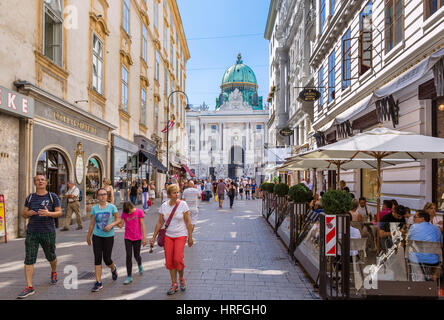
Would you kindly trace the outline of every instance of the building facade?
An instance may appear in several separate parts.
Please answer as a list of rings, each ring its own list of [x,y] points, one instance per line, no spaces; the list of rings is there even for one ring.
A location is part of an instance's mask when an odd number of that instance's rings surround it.
[[[81,204],[82,215],[86,217],[92,205],[96,203],[95,192],[103,183],[103,179],[110,179],[115,189],[115,201],[118,206],[125,198],[129,180],[147,178],[157,182],[158,188],[165,180],[165,167],[166,143],[162,130],[166,124],[167,96],[174,90],[185,91],[186,73],[186,62],[190,57],[176,0],[157,1],[133,0],[108,1],[104,0],[33,0],[26,6],[17,6],[15,1],[5,0],[0,3],[0,40],[4,45],[0,49],[0,86],[1,90],[0,125],[1,148],[0,169],[9,175],[2,181],[0,193],[5,195],[8,233],[11,238],[23,235],[26,222],[20,215],[26,195],[34,190],[32,178],[37,172],[47,175],[50,190],[63,198],[68,180],[72,180],[83,191],[84,199]],[[170,113],[175,122],[181,137],[185,135],[185,99],[175,93],[170,100]],[[186,150],[182,148],[178,152],[184,155]],[[126,185],[119,182],[127,178]],[[26,29],[16,27],[25,25]]]
[[[244,64],[240,55],[235,64],[226,70],[223,76],[220,95],[216,100],[216,106],[214,111],[209,111],[205,104],[199,108],[191,110],[187,115],[188,144],[190,169],[200,178],[210,177],[215,178],[233,178],[247,177],[260,181],[263,175],[264,153],[264,145],[267,141],[268,131],[266,125],[268,118],[268,112],[257,92],[258,87],[255,75],[252,69]]]
[[[309,77],[302,83],[302,87],[315,87],[321,94],[321,98],[312,104],[313,120],[308,137],[309,149],[349,137],[354,134],[380,126],[432,136],[442,137],[443,83],[444,11],[443,4],[438,1],[330,1],[318,0],[304,5],[301,10],[306,14],[315,8],[314,28],[307,25],[310,42],[304,44],[309,52]],[[426,202],[435,202],[438,208],[444,209],[443,203],[444,181],[442,161],[424,160],[383,169],[383,199],[396,199],[399,203],[414,209],[421,209]],[[376,197],[376,171],[363,169],[342,172],[341,177],[355,196],[364,196],[372,202]],[[325,189],[337,187],[335,173],[326,171],[319,175],[318,185]],[[292,1],[280,1],[281,7]]]

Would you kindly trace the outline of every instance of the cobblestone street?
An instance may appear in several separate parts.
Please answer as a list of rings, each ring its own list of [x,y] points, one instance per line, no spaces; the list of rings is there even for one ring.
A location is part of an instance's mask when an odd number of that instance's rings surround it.
[[[86,238],[89,221],[84,222],[84,230],[74,231],[76,225],[71,225],[71,232],[57,232],[58,282],[55,286],[49,284],[50,267],[40,247],[34,277],[34,285],[36,294],[26,299],[58,300],[63,299],[143,299],[208,300],[228,299],[237,300],[267,300],[318,299],[312,285],[306,278],[302,270],[291,261],[284,247],[260,214],[261,200],[235,201],[234,208],[230,210],[227,200],[221,210],[213,200],[209,203],[201,202],[199,217],[194,233],[195,243],[192,248],[185,247],[185,277],[187,281],[187,290],[171,296],[166,295],[170,282],[169,274],[164,265],[163,249],[156,246],[150,255],[148,246],[142,249],[142,257],[145,273],[141,276],[136,272],[137,264],[133,260],[133,284],[123,285],[126,274],[124,239],[124,229],[117,229],[112,256],[118,267],[119,277],[116,282],[112,281],[109,269],[104,267],[103,279],[104,289],[97,294],[90,291],[94,283],[93,249],[86,244]],[[23,264],[25,250],[24,239],[17,239],[0,245],[0,299],[14,299],[25,287]],[[64,268],[71,265],[77,268],[79,281],[78,289],[64,289]],[[157,210],[160,200],[156,200],[157,202],[146,215],[147,235],[151,238],[158,215]]]

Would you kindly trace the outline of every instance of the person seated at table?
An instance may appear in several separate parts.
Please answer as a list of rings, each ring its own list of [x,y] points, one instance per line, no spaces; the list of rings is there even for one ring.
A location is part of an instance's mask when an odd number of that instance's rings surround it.
[[[384,216],[391,213],[392,211],[393,204],[391,200],[383,200],[382,209],[380,212],[379,217],[379,221],[381,221]]]
[[[364,221],[367,221],[369,217],[369,213],[370,213],[367,206],[366,198],[364,197],[360,197],[359,200],[359,205],[357,209],[357,212],[362,216]]]
[[[396,199],[392,199],[391,202],[392,200],[392,211],[396,210],[395,209],[399,204]]]
[[[443,220],[442,216],[437,216],[436,213],[436,207],[434,203],[427,202],[423,209],[423,210],[427,212],[430,216],[430,223],[436,226],[442,231],[443,229]]]
[[[390,248],[393,245],[391,237],[391,232],[390,225],[395,222],[398,227],[402,228],[406,225],[406,221],[404,217],[406,212],[406,208],[400,204],[396,209],[389,214],[384,215],[380,221],[379,228],[378,232],[379,232],[381,248],[384,249]]]
[[[407,238],[409,240],[413,240],[433,242],[439,242],[442,244],[443,240],[441,231],[438,227],[430,223],[431,217],[425,210],[420,210],[415,213],[414,217],[414,223],[411,227],[408,233]],[[439,259],[438,255],[431,253],[415,253],[409,252],[409,261],[415,264],[419,264],[424,271],[424,267],[434,267],[439,265]],[[435,280],[439,277],[440,268],[434,268],[436,272],[433,272],[432,279]]]

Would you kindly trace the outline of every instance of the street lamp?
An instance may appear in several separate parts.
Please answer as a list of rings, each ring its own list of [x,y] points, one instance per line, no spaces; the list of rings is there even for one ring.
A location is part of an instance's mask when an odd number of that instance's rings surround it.
[[[190,110],[190,106],[189,102],[188,97],[185,92],[178,90],[174,90],[176,91],[173,91],[169,94],[167,104],[167,120],[166,124],[167,136],[166,140],[167,144],[167,151],[166,149],[167,155],[167,165],[166,182],[168,182],[169,176],[169,105],[170,97],[175,93],[181,93],[185,96],[187,100],[187,104],[185,110],[186,111]]]

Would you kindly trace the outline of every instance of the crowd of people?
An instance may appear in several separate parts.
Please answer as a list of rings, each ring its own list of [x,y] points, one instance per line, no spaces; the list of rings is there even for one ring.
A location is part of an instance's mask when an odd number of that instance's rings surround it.
[[[186,288],[186,281],[184,277],[184,248],[187,241],[190,248],[193,244],[193,234],[198,215],[199,200],[209,201],[212,197],[218,198],[221,209],[225,192],[230,200],[230,207],[233,207],[234,198],[240,196],[242,200],[244,190],[248,199],[258,198],[259,189],[254,180],[242,180],[237,181],[219,179],[220,182],[207,180],[185,180],[175,184],[167,182],[161,192],[161,205],[159,211],[159,217],[152,237],[149,242],[151,250],[161,229],[165,229],[165,238],[164,247],[166,266],[170,273],[172,284],[167,294],[171,295]],[[104,187],[98,189],[96,193],[98,203],[92,207],[90,214],[90,223],[86,238],[87,245],[93,248],[94,260],[95,282],[91,292],[97,292],[103,289],[102,274],[102,262],[110,269],[113,281],[118,279],[117,267],[112,258],[114,243],[114,231],[116,227],[125,228],[124,243],[126,251],[126,262],[127,276],[123,284],[127,285],[133,282],[132,273],[132,258],[136,260],[140,275],[144,272],[140,253],[141,247],[147,245],[147,235],[144,218],[155,198],[155,185],[144,180],[139,186],[135,180],[127,193],[131,201],[124,201],[121,214],[114,203],[114,190],[109,179],[104,179]],[[48,182],[46,176],[38,174],[33,178],[36,191],[26,198],[22,216],[29,219],[25,243],[25,275],[27,286],[18,296],[21,300],[35,293],[33,282],[34,266],[36,262],[39,246],[43,249],[46,258],[51,264],[50,284],[57,284],[56,225],[54,220],[62,215],[61,201],[56,194],[47,191]],[[68,190],[64,196],[67,201],[67,213],[64,226],[60,231],[68,231],[73,213],[77,215],[77,231],[83,228],[79,208],[82,195],[73,182],[68,181]],[[135,207],[140,196],[142,200],[143,210]],[[179,273],[179,283],[177,278]]]
[[[395,245],[393,242],[393,234],[394,230],[401,235],[402,241],[409,240],[432,242],[443,243],[443,217],[437,214],[436,205],[430,202],[426,203],[422,210],[412,210],[408,207],[401,204],[395,199],[384,199],[379,213],[379,217],[369,209],[366,197],[355,198],[351,192],[352,199],[352,207],[348,214],[350,215],[350,234],[351,238],[368,238],[368,244],[367,248],[375,250],[379,247],[380,253],[386,252]],[[411,252],[408,256],[409,262],[417,265],[424,270],[424,268],[436,267],[441,261],[437,254],[424,252],[420,253]],[[320,196],[315,195],[311,203],[309,204],[311,211],[317,213],[317,218],[322,211],[321,201],[323,194],[321,191]],[[344,181],[340,181],[340,186],[343,191],[350,192]],[[436,279],[439,275],[440,268],[435,268],[432,278]],[[359,256],[355,250],[349,254]]]

